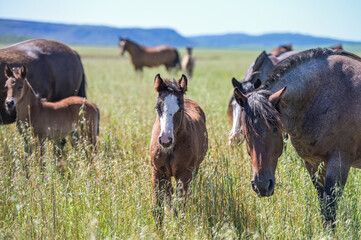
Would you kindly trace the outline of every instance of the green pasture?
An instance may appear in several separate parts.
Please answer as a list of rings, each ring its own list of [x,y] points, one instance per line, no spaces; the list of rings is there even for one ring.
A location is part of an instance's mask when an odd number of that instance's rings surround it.
[[[276,173],[276,187],[274,195],[268,198],[260,198],[252,191],[250,182],[252,175],[250,162],[245,145],[228,147],[228,135],[230,128],[226,115],[226,108],[232,92],[231,77],[241,80],[250,64],[258,55],[259,51],[194,49],[196,64],[193,78],[189,81],[187,97],[197,101],[206,113],[209,138],[209,150],[191,186],[185,209],[179,209],[179,216],[174,216],[172,209],[167,208],[163,226],[157,231],[152,213],[151,168],[149,162],[149,149],[152,127],[156,117],[154,107],[157,96],[153,88],[154,77],[159,72],[163,78],[179,79],[181,71],[169,73],[162,67],[144,69],[143,73],[136,73],[127,56],[120,57],[117,48],[76,47],[75,48],[80,53],[86,74],[88,99],[97,104],[101,112],[99,150],[93,166],[89,165],[86,153],[81,149],[71,149],[70,144],[66,146],[68,172],[64,175],[58,172],[54,159],[51,143],[47,143],[47,150],[44,156],[46,167],[42,170],[39,165],[39,156],[35,150],[28,160],[30,164],[30,179],[25,178],[24,163],[25,156],[22,139],[14,125],[0,126],[0,239],[240,239],[361,239],[361,171],[352,168],[337,213],[337,227],[335,232],[323,228],[316,192],[302,162],[289,142],[285,142],[287,147],[280,159]],[[179,55],[184,56],[186,51],[182,50]]]

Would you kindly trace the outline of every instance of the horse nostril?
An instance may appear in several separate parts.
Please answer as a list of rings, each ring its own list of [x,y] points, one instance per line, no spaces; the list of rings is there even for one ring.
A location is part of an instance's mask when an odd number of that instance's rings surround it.
[[[172,144],[173,140],[170,136],[168,139],[169,140],[168,144]]]
[[[271,194],[273,194],[274,186],[274,182],[271,178],[269,181],[268,193],[269,192]]]

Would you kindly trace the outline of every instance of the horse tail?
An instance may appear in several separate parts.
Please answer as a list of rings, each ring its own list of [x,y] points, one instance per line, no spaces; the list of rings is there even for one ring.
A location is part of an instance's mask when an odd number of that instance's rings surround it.
[[[80,87],[78,91],[78,96],[81,97],[86,98],[86,79],[84,70],[83,65],[80,58],[79,54],[77,54],[77,55],[79,59],[80,64],[82,72],[82,78]]]
[[[178,68],[181,69],[181,65],[179,55],[177,50],[175,49],[174,51],[176,56],[175,57],[173,64],[173,66]]]

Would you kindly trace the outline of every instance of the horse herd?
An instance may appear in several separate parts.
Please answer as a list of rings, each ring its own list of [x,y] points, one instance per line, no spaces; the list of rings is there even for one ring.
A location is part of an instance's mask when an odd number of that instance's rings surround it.
[[[243,81],[240,82],[233,78],[234,93],[229,103],[227,114],[232,125],[229,140],[229,144],[240,143],[245,139],[248,153],[251,157],[253,177],[251,184],[254,191],[261,197],[270,196],[274,193],[275,183],[275,172],[279,158],[283,150],[283,132],[287,133],[298,154],[302,158],[317,191],[325,223],[334,227],[337,201],[346,182],[350,167],[361,168],[361,137],[356,133],[361,131],[361,58],[342,49],[320,48],[303,51],[293,51],[291,46],[286,45],[274,50],[270,55],[264,51],[249,68]],[[39,39],[26,41],[0,50],[0,65],[5,75],[0,75],[0,86],[5,88],[0,97],[1,124],[7,124],[16,121],[20,132],[24,123],[31,126],[41,145],[45,139],[59,139],[79,129],[86,140],[96,148],[96,138],[99,132],[99,111],[96,105],[85,99],[85,75],[78,54],[64,45],[57,42]],[[205,157],[208,147],[208,138],[205,113],[197,103],[183,97],[187,90],[188,80],[184,74],[179,80],[162,79],[158,73],[154,80],[154,89],[158,94],[155,108],[158,114],[153,127],[150,150],[155,221],[161,224],[163,216],[163,200],[169,201],[173,191],[171,177],[175,177],[177,184],[177,193],[184,199],[193,174]],[[128,51],[136,70],[141,70],[144,65],[150,67],[164,64],[167,69],[180,65],[179,56],[176,50],[167,46],[148,48],[136,44],[127,39],[119,39],[119,45],[122,53]]]

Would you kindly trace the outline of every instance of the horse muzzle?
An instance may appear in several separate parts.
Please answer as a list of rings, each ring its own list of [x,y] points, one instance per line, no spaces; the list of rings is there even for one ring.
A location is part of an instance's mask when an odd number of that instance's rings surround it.
[[[174,146],[173,145],[174,142],[172,137],[166,137],[160,136],[159,139],[159,144],[165,149],[170,149]]]
[[[15,109],[16,105],[15,101],[13,98],[9,100],[7,98],[5,101],[5,107],[7,111],[13,111]]]
[[[273,195],[274,191],[275,183],[275,179],[273,178],[270,178],[266,179],[259,179],[253,180],[251,181],[252,187],[252,189],[256,192],[259,197],[268,197]]]

